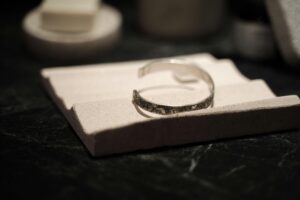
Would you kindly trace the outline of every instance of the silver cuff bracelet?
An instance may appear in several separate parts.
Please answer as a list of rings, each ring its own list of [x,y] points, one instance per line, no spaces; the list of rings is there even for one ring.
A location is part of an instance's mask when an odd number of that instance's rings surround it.
[[[178,59],[165,59],[161,60],[158,60],[150,63],[139,69],[138,73],[138,77],[140,78],[151,73],[159,71],[171,70],[175,72],[183,72],[186,74],[190,74],[196,77],[205,82],[208,86],[210,94],[205,99],[195,103],[196,104],[190,104],[179,106],[172,106],[159,104],[149,101],[140,95],[139,91],[133,89],[133,97],[132,101],[134,106],[138,107],[155,114],[164,115],[169,115],[178,113],[191,111],[208,108],[213,105],[214,93],[215,88],[214,83],[210,75],[204,70],[200,68],[197,64],[188,62],[184,60]]]

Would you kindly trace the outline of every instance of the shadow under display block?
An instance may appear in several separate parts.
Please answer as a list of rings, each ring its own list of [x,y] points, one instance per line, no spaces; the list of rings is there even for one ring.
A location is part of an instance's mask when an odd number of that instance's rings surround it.
[[[203,141],[290,129],[299,128],[298,120],[300,116],[300,101],[298,96],[293,96],[276,97],[263,80],[250,80],[239,73],[234,64],[229,59],[218,60],[208,54],[195,54],[182,57],[190,61],[195,62],[210,74],[214,81],[216,88],[213,108],[182,113],[177,116],[172,116],[156,118],[146,118],[138,113],[132,103],[132,90],[167,85],[178,85],[170,72],[153,74],[139,80],[137,76],[137,70],[150,60],[91,65],[87,66],[52,68],[42,70],[41,74],[48,92],[64,114],[91,154],[97,156],[134,151],[135,150],[155,148],[156,147],[177,145]],[[192,90],[153,90],[149,93],[147,98],[153,101],[167,102],[172,105],[184,104],[197,101],[207,94],[205,84],[191,83]]]

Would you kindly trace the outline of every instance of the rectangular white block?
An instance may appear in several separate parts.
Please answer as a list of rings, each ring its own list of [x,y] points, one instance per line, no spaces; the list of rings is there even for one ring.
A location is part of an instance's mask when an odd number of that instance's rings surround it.
[[[92,29],[95,17],[99,9],[99,0],[44,0],[41,6],[41,24],[44,29],[55,31],[70,32],[77,32],[88,31]]]
[[[82,138],[92,155],[97,156],[127,152],[164,146],[169,146],[213,140],[225,138],[242,136],[254,134],[268,133],[274,131],[293,129],[300,128],[299,120],[300,116],[300,99],[296,96],[286,96],[257,101],[249,102],[204,110],[187,114],[180,117],[172,117],[161,119],[148,120],[144,119],[136,120],[129,107],[122,112],[120,104],[110,105],[121,109],[114,112],[103,110],[106,107],[100,102],[75,105],[71,115],[75,118],[73,126],[78,134]],[[113,126],[115,121],[118,123],[122,122],[121,116],[117,119],[112,115],[118,113],[120,115],[124,114],[123,118],[126,118],[128,124],[119,126]],[[101,125],[105,126],[109,124],[108,128],[88,134],[89,131],[98,129]]]
[[[241,74],[230,60],[217,60],[207,54],[185,55],[185,59],[196,62],[210,74],[216,84],[216,88],[213,108],[179,114],[180,117],[146,118],[138,113],[131,102],[133,89],[149,87],[156,85],[176,84],[170,73],[158,73],[143,80],[137,78],[137,70],[150,60],[73,67],[44,69],[41,73],[47,90],[68,120],[91,154],[96,156],[127,152],[164,146],[169,146],[232,137],[290,129],[299,128],[300,108],[300,99],[296,96],[276,97],[263,80],[249,80]],[[205,88],[193,83],[194,91],[155,91],[146,97],[155,102],[165,102],[176,105],[197,101],[208,92]]]

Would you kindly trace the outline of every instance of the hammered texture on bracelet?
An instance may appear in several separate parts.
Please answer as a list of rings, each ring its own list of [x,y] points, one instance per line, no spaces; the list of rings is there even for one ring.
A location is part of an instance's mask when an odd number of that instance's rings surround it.
[[[210,92],[209,96],[202,100],[193,104],[188,104],[180,106],[172,106],[159,104],[149,101],[140,95],[139,90],[133,90],[133,95],[132,102],[136,108],[138,107],[149,112],[161,115],[170,115],[183,112],[186,112],[203,109],[213,106],[214,92],[214,84],[213,80],[209,74],[201,68],[197,64],[188,62],[188,61],[177,59],[167,59],[163,60],[160,60],[152,62],[139,69],[138,76],[142,77],[153,72],[168,70],[174,71],[183,70],[187,73],[189,73],[203,81],[207,84]]]

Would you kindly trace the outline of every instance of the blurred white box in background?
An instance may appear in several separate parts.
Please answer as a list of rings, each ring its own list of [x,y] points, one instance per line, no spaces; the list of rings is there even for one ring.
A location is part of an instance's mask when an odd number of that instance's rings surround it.
[[[44,0],[41,6],[41,24],[42,28],[49,30],[57,31],[70,32],[79,32],[88,31],[92,29],[95,17],[99,8],[99,0]]]

